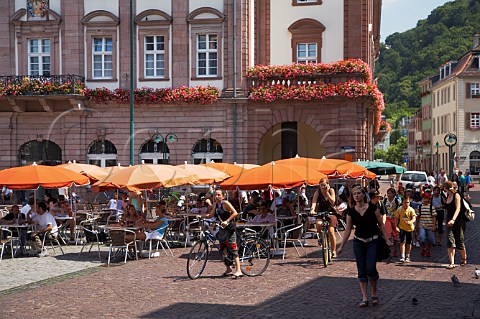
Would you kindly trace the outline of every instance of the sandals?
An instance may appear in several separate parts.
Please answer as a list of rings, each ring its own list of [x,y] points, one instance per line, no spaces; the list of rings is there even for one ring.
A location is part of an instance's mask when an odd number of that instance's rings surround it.
[[[361,308],[365,308],[368,307],[368,299],[367,301],[363,300],[359,303],[359,307]]]
[[[450,264],[446,266],[446,269],[454,269],[455,268],[455,264]]]
[[[379,298],[377,297],[372,297],[372,305],[375,306],[379,304]]]
[[[222,276],[225,277],[229,277],[233,276],[233,272],[224,272]]]
[[[244,274],[235,275],[237,274],[232,274],[233,279],[238,279],[244,276],[242,275]]]
[[[467,259],[462,259],[461,264],[460,262],[460,266],[464,267],[464,265],[465,267],[467,263]]]

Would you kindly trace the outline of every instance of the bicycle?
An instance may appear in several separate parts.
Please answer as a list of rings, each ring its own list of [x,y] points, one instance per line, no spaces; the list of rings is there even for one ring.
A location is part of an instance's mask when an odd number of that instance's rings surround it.
[[[324,267],[327,267],[328,263],[332,261],[332,250],[331,246],[329,233],[328,230],[330,223],[328,216],[329,216],[329,212],[318,212],[316,216],[316,217],[321,219],[322,221],[322,228],[320,234],[319,233],[321,243],[323,263]]]
[[[268,242],[263,239],[257,234],[252,234],[236,229],[237,239],[237,244],[241,270],[244,275],[253,277],[261,275],[268,267],[270,260],[270,246]],[[224,255],[216,241],[216,234],[210,230],[208,221],[202,221],[202,225],[200,233],[200,239],[194,244],[189,253],[187,260],[187,273],[189,278],[193,280],[201,276],[206,266],[212,248],[216,248],[221,256]],[[233,265],[233,255],[224,256],[224,262],[229,265]],[[219,227],[213,224],[212,228]]]

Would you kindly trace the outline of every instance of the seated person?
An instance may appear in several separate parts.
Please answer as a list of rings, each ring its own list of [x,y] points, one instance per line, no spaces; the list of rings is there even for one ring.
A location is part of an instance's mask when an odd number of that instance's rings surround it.
[[[124,212],[126,212],[128,208],[129,203],[128,194],[126,193],[122,193],[121,207],[121,211]]]
[[[275,208],[280,208],[282,204],[282,192],[280,190],[276,190],[275,193],[274,199],[272,203],[271,204],[270,209],[271,211],[275,211]]]
[[[153,239],[157,239],[158,240],[163,238],[166,229],[168,225],[168,220],[164,214],[164,212],[162,209],[162,204],[159,203],[156,208],[155,213],[156,211],[156,220],[153,222],[145,221],[141,220],[137,222],[137,226],[141,226],[147,230],[139,230],[136,235],[136,240],[141,240],[143,241]],[[127,241],[133,241],[133,235],[127,233],[126,238]],[[132,204],[133,209],[135,208]],[[129,211],[131,210],[129,207]]]
[[[280,208],[277,208],[277,217],[295,217],[296,215],[296,213],[291,203],[288,198],[283,198],[282,200],[282,204]]]
[[[2,218],[0,220],[1,223],[10,225],[11,224],[20,223],[20,219],[24,219],[24,217],[21,213],[20,215],[20,210],[18,205],[13,205],[9,213]]]
[[[205,214],[207,210],[207,208],[204,204],[201,198],[198,198],[195,205],[190,211],[191,214]]]
[[[260,213],[257,209],[261,201],[260,197],[256,197],[244,208],[242,213],[242,217],[247,219],[252,218],[256,217],[255,216],[260,214]]]
[[[113,198],[109,200],[109,201],[108,205],[110,210],[117,210],[118,208],[117,202],[118,200],[118,196],[116,192],[113,194]]]
[[[132,226],[137,225],[142,223],[143,221],[142,217],[138,214],[136,209],[134,205],[130,204],[128,207],[127,211],[123,214],[121,219],[119,223],[120,223],[121,226]]]
[[[28,200],[28,203],[23,206],[20,211],[20,214],[23,215],[23,218],[26,219],[26,217],[30,212],[31,211],[34,204],[34,196],[30,196]]]
[[[43,238],[45,237],[48,231],[50,231],[50,239],[57,235],[58,229],[56,222],[53,216],[47,210],[47,204],[44,202],[38,202],[36,208],[36,210],[34,214],[27,215],[27,219],[30,224],[37,223],[40,229],[31,233],[28,233],[27,236],[28,243],[31,248],[30,255],[42,257],[47,255],[46,251],[44,252],[41,251]]]
[[[49,212],[54,216],[58,216],[62,215],[62,211],[57,199],[53,198],[49,198],[48,203],[47,201],[49,208]]]
[[[262,201],[259,206],[258,210],[260,211],[260,214],[255,216],[252,221],[252,223],[275,223],[276,221],[275,217],[268,208],[266,202]],[[271,227],[268,227],[268,232],[269,238],[272,238],[274,234],[274,230],[273,226],[269,226]],[[262,231],[262,227],[251,227],[256,231]],[[267,238],[267,232],[263,232],[262,235],[263,238]]]
[[[3,187],[1,195],[2,203],[5,204],[7,203],[7,200],[11,205],[12,201],[13,192],[12,190],[7,188],[8,187],[3,186]]]
[[[69,204],[64,195],[59,195],[58,198],[58,203],[60,207],[61,211],[61,215],[67,215],[70,217],[74,217],[74,216],[71,205]],[[75,220],[76,219],[72,218],[68,220],[70,229],[70,240],[71,242],[75,242],[75,231],[76,227],[75,224]]]

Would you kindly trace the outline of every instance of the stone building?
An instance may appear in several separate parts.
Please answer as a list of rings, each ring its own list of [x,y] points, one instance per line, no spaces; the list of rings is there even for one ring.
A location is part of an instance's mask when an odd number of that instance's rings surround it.
[[[28,164],[34,161],[51,165],[72,160],[106,166],[141,162],[178,164],[186,161],[196,163],[211,161],[262,163],[296,155],[314,157],[323,156],[359,160],[372,159],[374,128],[383,104],[381,93],[374,91],[370,71],[359,72],[356,68],[342,68],[342,62],[333,65],[336,71],[302,75],[247,76],[247,70],[256,65],[280,65],[336,62],[349,59],[360,59],[372,70],[378,53],[381,0],[134,0],[131,8],[129,0],[1,0],[0,33],[0,125],[2,150],[0,168]],[[311,98],[278,98],[271,102],[251,98],[251,90],[269,88],[273,82],[287,89],[326,83],[343,92]],[[157,89],[165,89],[170,101],[149,104],[148,97]],[[126,94],[132,84],[138,90],[133,115]],[[361,95],[342,88],[353,81],[366,88]],[[208,92],[207,103],[199,97],[198,89],[189,90],[200,86],[217,88]],[[134,26],[132,48],[130,23]],[[371,99],[376,94],[376,105]]]

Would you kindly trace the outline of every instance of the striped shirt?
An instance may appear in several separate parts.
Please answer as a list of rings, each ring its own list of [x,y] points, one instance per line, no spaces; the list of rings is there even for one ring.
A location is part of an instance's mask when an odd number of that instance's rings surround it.
[[[432,229],[432,228],[434,224],[434,218],[437,214],[434,207],[432,205],[432,210],[430,213],[430,204],[426,204],[428,205],[421,205],[419,209],[420,209],[420,214],[418,222],[420,227],[427,229]]]

